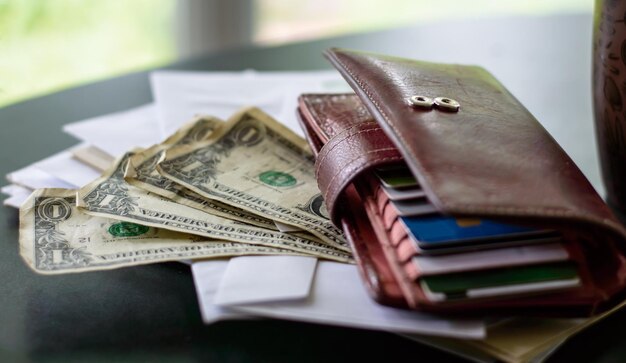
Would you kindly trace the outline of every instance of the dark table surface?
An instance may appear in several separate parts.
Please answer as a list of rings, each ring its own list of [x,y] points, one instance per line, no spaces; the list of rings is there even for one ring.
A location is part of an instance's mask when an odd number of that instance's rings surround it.
[[[0,361],[133,361],[137,360],[246,362],[251,361],[296,361],[399,360],[408,358],[423,361],[463,361],[450,355],[391,334],[275,320],[222,322],[208,326],[202,324],[189,267],[177,262],[106,271],[56,276],[40,276],[28,269],[18,255],[18,211],[4,206],[0,211]],[[63,124],[137,106],[151,101],[147,71],[74,88],[9,106],[0,110],[0,176],[73,145],[77,141],[60,130]],[[329,68],[320,53],[332,45],[420,58],[418,39],[428,36],[422,26],[359,35],[328,39],[276,47],[252,47],[222,52],[175,64],[167,68],[185,70],[239,70],[249,68],[261,70],[303,70]],[[621,311],[570,339],[549,361],[612,362],[626,361],[626,311]],[[588,25],[588,15],[560,20],[575,26],[579,22]],[[529,31],[539,32],[534,19],[525,19]],[[459,33],[459,42],[469,41],[472,36]],[[488,28],[477,32],[491,32]],[[454,48],[447,53],[454,55]]]

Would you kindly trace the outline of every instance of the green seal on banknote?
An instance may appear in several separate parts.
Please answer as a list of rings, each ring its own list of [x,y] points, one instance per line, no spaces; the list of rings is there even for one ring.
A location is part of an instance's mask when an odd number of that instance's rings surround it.
[[[286,173],[275,171],[267,171],[260,174],[259,178],[262,182],[271,186],[278,187],[284,187],[291,186],[296,184],[296,179],[291,175]]]
[[[149,227],[133,223],[127,222],[121,222],[112,225],[108,228],[109,233],[115,237],[132,237],[141,235],[145,233],[149,230]]]

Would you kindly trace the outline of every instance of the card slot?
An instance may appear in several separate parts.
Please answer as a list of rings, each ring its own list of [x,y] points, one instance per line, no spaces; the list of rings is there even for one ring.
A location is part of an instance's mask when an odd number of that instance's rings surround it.
[[[423,251],[416,244],[410,245],[412,241],[391,200],[384,190],[383,186],[375,175],[371,175],[363,180],[370,180],[366,189],[362,184],[359,190],[364,191],[369,190],[369,194],[375,196],[373,201],[379,212],[378,219],[370,214],[370,221],[376,226],[376,219],[387,232],[386,239],[394,250],[392,264],[401,268],[395,272],[399,282],[406,296],[410,296],[409,301],[415,301],[422,309],[438,311],[444,304],[449,311],[459,310],[463,311],[474,304],[479,310],[483,307],[492,306],[496,309],[530,306],[537,303],[545,305],[545,310],[551,309],[551,305],[560,306],[554,310],[560,314],[580,314],[580,311],[587,311],[592,302],[599,300],[584,259],[576,258],[571,260],[577,262],[581,286],[574,291],[546,292],[528,296],[521,295],[513,299],[504,296],[482,297],[465,300],[438,302],[429,300],[427,295],[420,285],[420,268],[411,262],[412,257],[426,254],[431,256],[442,251],[435,250]],[[537,242],[546,243],[554,242],[558,239],[550,238]],[[458,252],[473,251],[471,246],[467,249],[457,247]],[[563,308],[563,298],[573,299]],[[478,248],[499,248],[496,246],[490,247],[486,245]]]
[[[376,196],[376,202],[378,209],[381,214],[384,214],[384,210],[386,206],[390,203],[390,200],[386,195],[380,186],[377,187]]]
[[[386,224],[384,216],[377,210],[377,202],[375,199],[374,188],[377,184],[377,179],[371,176],[369,178],[359,180],[356,186],[356,189],[364,203],[365,210],[371,227],[377,237],[380,244],[380,250],[384,255],[388,263],[388,268],[395,278],[397,284],[405,299],[407,306],[414,309],[417,308],[418,301],[425,301],[423,295],[415,296],[412,281],[408,280],[399,262],[394,247],[398,244],[392,241],[391,235],[387,226],[394,227],[390,224]],[[396,234],[401,235],[405,232],[401,229]]]
[[[390,207],[390,200],[383,190],[379,181],[378,178],[373,177],[369,177],[372,183],[369,184],[370,188],[370,192],[375,196],[374,199],[376,207],[378,212],[382,217],[385,229],[388,231],[390,230],[397,217],[392,207]]]
[[[426,197],[425,193],[420,187],[400,189],[392,188],[388,188],[384,186],[381,186],[381,190],[386,194],[389,199],[394,200],[400,201],[413,199],[418,198]]]
[[[412,266],[410,261],[404,264],[401,263],[394,247],[398,245],[402,239],[391,239],[392,230],[395,237],[405,234],[406,230],[397,218],[391,226],[391,231],[385,228],[383,217],[377,207],[377,196],[374,192],[377,182],[376,178],[366,178],[362,179],[356,186],[358,191],[365,203],[365,212],[382,248],[380,252],[384,254],[389,264],[389,272],[393,274],[404,297],[408,306],[425,311],[439,312],[443,311],[465,313],[471,310],[477,313],[485,313],[496,314],[517,309],[518,313],[545,314],[550,314],[562,316],[589,314],[598,298],[597,292],[584,281],[585,272],[580,273],[583,278],[583,287],[574,291],[566,291],[535,296],[522,296],[512,299],[508,298],[502,299],[495,298],[466,301],[448,301],[443,303],[430,301],[418,282],[419,271]]]
[[[391,203],[387,203],[389,204],[385,205],[384,209],[382,213],[384,226],[385,226],[385,229],[389,231],[392,227],[394,223],[398,218],[398,216],[397,212]]]
[[[399,243],[403,241],[405,239],[409,239],[407,232],[403,225],[399,220],[400,219],[396,219],[396,220],[390,229],[389,233],[391,242],[393,247],[397,247]],[[411,243],[413,242],[409,240],[410,244]]]
[[[543,294],[535,296],[521,296],[515,299],[510,299],[499,296],[474,298],[469,302],[465,300],[440,302],[434,302],[429,300],[419,283],[420,268],[412,263],[411,258],[424,252],[416,246],[411,244],[406,229],[400,220],[391,200],[376,177],[370,173],[369,177],[360,180],[370,180],[366,187],[362,182],[357,190],[366,195],[370,195],[368,203],[373,214],[367,213],[382,246],[398,285],[410,306],[421,306],[421,309],[437,311],[444,305],[446,310],[452,311],[456,310],[463,311],[467,308],[481,309],[485,307],[492,306],[497,309],[505,309],[517,306],[522,307],[532,306],[537,303],[547,305],[545,309],[550,309],[549,304],[563,307],[563,297],[570,296],[576,300],[568,304],[564,311],[568,309],[575,311],[583,310],[599,297],[593,293],[594,288],[584,262],[579,262],[579,268],[582,286],[579,291],[556,292]],[[391,249],[385,248],[386,243]],[[556,309],[560,314],[563,311]]]
[[[384,233],[381,233],[378,223],[370,223],[371,217],[380,222],[381,216],[375,211],[375,201],[371,198],[367,198],[356,193],[355,188],[348,188],[346,195],[346,203],[355,212],[342,220],[342,226],[346,233],[346,237],[354,252],[355,259],[359,268],[360,275],[372,297],[380,303],[392,306],[405,307],[410,304],[407,300],[406,293],[396,279],[396,275],[385,251]]]
[[[405,273],[409,280],[416,281],[418,280],[420,276],[420,272],[419,267],[410,260],[406,261],[403,265],[403,269]]]
[[[399,262],[403,264],[412,259],[418,252],[415,247],[415,246],[408,238],[404,238],[397,244],[396,249],[396,254],[398,258]]]

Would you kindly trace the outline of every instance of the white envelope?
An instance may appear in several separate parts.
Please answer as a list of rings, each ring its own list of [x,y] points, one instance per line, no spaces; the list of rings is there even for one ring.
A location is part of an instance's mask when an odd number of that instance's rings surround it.
[[[109,114],[102,116],[65,125],[63,129],[65,132],[98,148],[112,156],[117,157],[121,155],[135,147],[148,147],[159,142],[164,139],[166,135],[161,133],[158,124],[156,116],[156,107],[152,104],[148,104],[125,111]]]
[[[157,108],[158,119],[164,134],[170,134],[197,114],[206,114],[226,119],[243,107],[250,106],[257,106],[302,136],[296,117],[297,98],[301,93],[312,92],[346,92],[350,89],[337,73],[332,71],[289,72],[257,72],[253,71],[237,72],[198,72],[159,71],[151,73],[151,82],[153,95]]]
[[[85,144],[79,144],[79,145],[53,155],[40,161],[36,162],[33,166],[63,181],[75,186],[82,187],[100,176],[101,172],[90,166],[75,159],[72,154],[72,150],[79,148],[85,147]]]
[[[32,190],[21,186],[12,184],[2,187],[0,191],[9,197],[3,200],[4,205],[16,208],[20,208],[20,207],[26,200],[32,192]]]
[[[195,262],[192,269],[204,322],[209,323],[225,318],[241,317],[243,315],[221,315],[230,312],[236,312],[250,316],[269,317],[351,327],[398,332],[476,339],[484,338],[487,326],[481,319],[460,319],[444,318],[428,314],[382,306],[373,301],[366,291],[358,275],[357,266],[319,260],[315,278],[309,298],[302,301],[278,302],[223,308],[216,306],[211,299],[215,294],[219,281],[215,276],[226,268],[225,264],[214,266],[215,261],[208,260]],[[208,268],[213,269],[212,273],[205,273]]]
[[[24,194],[28,193],[28,194],[32,193],[33,190],[25,187],[13,184],[8,185],[4,186],[0,189],[0,193],[10,196],[18,194]]]
[[[99,176],[101,172],[92,167],[73,158],[72,152],[76,149],[84,148],[87,145],[83,143],[59,152],[16,171],[7,174],[6,178],[12,183],[32,190],[44,188],[53,188],[76,189],[92,181]]]
[[[240,256],[242,257],[232,257],[221,280],[218,291],[214,299],[214,304],[224,306],[273,301],[282,301],[303,299],[308,296],[315,273],[317,261],[316,257],[294,256]]]
[[[199,306],[202,317],[204,323],[209,324],[222,320],[237,319],[247,319],[251,318],[246,314],[228,310],[212,303],[217,292],[221,279],[227,267],[229,259],[216,259],[204,261],[193,261],[191,265],[197,297],[199,302]]]
[[[3,200],[3,205],[19,209],[23,203],[27,200],[30,195],[30,194],[25,195],[23,194],[15,194]]]
[[[10,173],[6,177],[9,182],[31,189],[50,188],[55,188],[76,189],[79,187],[55,177],[32,165],[31,165]]]

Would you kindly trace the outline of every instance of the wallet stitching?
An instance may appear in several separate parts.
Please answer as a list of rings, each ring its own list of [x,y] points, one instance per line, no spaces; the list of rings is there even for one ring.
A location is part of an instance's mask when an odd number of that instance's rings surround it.
[[[558,216],[572,216],[574,215],[583,216],[591,220],[602,222],[602,224],[609,225],[621,232],[624,233],[623,228],[610,220],[600,219],[586,212],[576,212],[563,208],[553,208],[549,209],[539,208],[530,208],[509,206],[495,207],[484,207],[468,204],[455,205],[453,202],[454,209],[460,210],[486,212],[496,212],[505,213],[513,211],[523,212],[529,215],[537,215],[548,214]],[[335,56],[335,60],[344,68],[361,88],[378,111],[384,118],[387,123],[395,132],[397,137],[406,145],[406,141],[394,124],[390,122],[388,115],[382,110],[377,101],[373,99],[372,92],[367,88],[365,84],[339,57]],[[418,162],[417,165],[424,177],[432,180],[431,174],[425,171]],[[419,160],[410,148],[405,149],[417,160]],[[437,196],[441,202],[449,207],[449,203],[445,202],[443,198]]]
[[[354,136],[358,136],[359,134],[376,131],[378,130],[382,130],[380,126],[376,124],[372,121],[376,127],[375,129],[371,129],[361,130],[355,133],[348,132],[354,128],[358,128],[364,125],[367,126],[371,123],[363,124],[358,124],[345,131],[348,135],[343,138],[339,140],[335,141],[335,138],[331,139],[326,145],[331,145],[325,148],[323,147],[318,158],[316,172],[316,178],[319,178],[320,167],[324,162],[329,154],[338,146],[340,145],[346,140]],[[329,144],[333,143],[333,145]]]
[[[381,130],[381,127],[374,122],[376,121],[372,121],[371,123],[377,128],[372,129],[372,128],[360,130],[355,133],[351,133],[352,129],[358,128],[362,128],[364,126],[369,127],[370,123],[364,124],[358,124],[351,127],[335,137],[330,140],[325,146],[328,145],[329,147],[324,148],[320,152],[321,158],[318,158],[318,164],[322,164],[330,153],[332,151],[344,141],[349,138],[356,136],[362,133],[369,132],[377,130]],[[347,133],[347,135],[341,139],[337,140],[338,136],[344,133]]]
[[[363,163],[353,168],[348,169],[347,167],[362,159],[366,155],[380,152],[384,151],[395,150],[395,148],[383,148],[369,151],[354,158],[344,165],[345,165],[341,172],[335,173],[330,182],[325,194],[324,200],[328,201],[328,195],[336,195],[337,191],[344,189],[347,182],[345,181],[337,188],[333,182],[339,175],[347,175],[343,172],[347,170],[348,174],[352,174],[352,169],[357,169],[362,166],[368,164],[369,159],[365,159]],[[377,160],[376,159],[376,163],[394,160],[397,158],[395,157],[388,157]],[[347,181],[353,180],[354,176],[351,176]],[[334,209],[334,200],[332,209]]]
[[[344,164],[346,166],[339,172],[334,174],[329,184],[329,188],[327,190],[326,196],[334,194],[337,187],[334,187],[333,181],[340,175],[345,175],[344,171],[348,170],[348,174],[351,174],[352,171],[346,168],[362,158],[363,156],[384,151],[395,150],[392,148],[387,148],[383,149],[378,149],[369,151],[351,160],[348,163]],[[395,157],[387,157],[376,161],[377,163],[380,162],[395,160]],[[368,163],[368,159],[365,159],[364,165]],[[363,165],[360,165],[353,169],[356,169]],[[350,179],[351,179],[355,176],[351,176]],[[338,189],[344,189],[342,187]],[[332,193],[330,192],[332,189]]]

